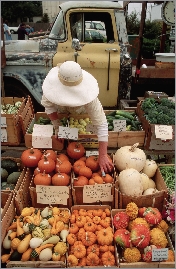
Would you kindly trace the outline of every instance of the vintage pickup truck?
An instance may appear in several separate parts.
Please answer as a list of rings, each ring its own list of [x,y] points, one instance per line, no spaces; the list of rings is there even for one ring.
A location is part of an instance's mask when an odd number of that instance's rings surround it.
[[[121,5],[117,2],[103,1],[72,1],[62,3],[59,7],[59,12],[55,20],[49,36],[42,38],[21,41],[15,40],[9,42],[5,40],[5,52],[6,64],[2,71],[3,71],[4,90],[5,96],[15,96],[20,97],[30,95],[33,99],[35,108],[40,104],[42,92],[42,84],[46,76],[50,69],[58,64],[68,60],[73,60],[79,63],[83,69],[89,72],[97,79],[100,89],[99,98],[104,107],[118,107],[119,99],[129,99],[131,87],[132,61],[128,52],[128,45],[129,47],[124,11]],[[105,26],[103,39],[101,34],[98,34],[98,29],[87,38],[86,31],[87,22],[97,22],[101,22]]]

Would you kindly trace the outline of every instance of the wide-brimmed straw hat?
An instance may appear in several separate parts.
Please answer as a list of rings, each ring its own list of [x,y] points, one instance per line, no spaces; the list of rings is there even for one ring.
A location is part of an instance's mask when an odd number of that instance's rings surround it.
[[[45,79],[42,87],[43,93],[48,100],[53,103],[62,106],[71,106],[69,107],[81,106],[89,103],[97,97],[99,93],[99,89],[97,81],[91,74],[81,68],[79,64],[73,61],[68,61],[51,69]]]

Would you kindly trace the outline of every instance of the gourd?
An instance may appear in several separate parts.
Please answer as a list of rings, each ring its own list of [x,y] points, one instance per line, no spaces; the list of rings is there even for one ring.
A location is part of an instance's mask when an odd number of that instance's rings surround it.
[[[24,239],[20,242],[17,248],[17,250],[19,253],[23,253],[28,249],[32,235],[31,234],[27,234],[29,235],[26,235]]]
[[[32,250],[31,255],[32,258],[37,258],[42,250],[48,248],[55,246],[52,244],[46,244],[44,245],[43,245],[39,247]]]
[[[7,178],[7,183],[10,184],[16,184],[21,173],[22,172],[15,171],[17,172],[12,172]]]
[[[143,168],[142,172],[146,174],[149,178],[152,178],[155,174],[157,169],[157,165],[155,161],[153,160],[151,160],[147,159]]]
[[[20,253],[16,250],[13,252],[12,252],[9,258],[10,261],[20,261],[22,256],[22,253]]]
[[[48,228],[50,224],[49,223],[47,219],[43,219],[40,223],[40,228],[44,229]]]
[[[126,169],[120,172],[118,179],[119,184],[119,188],[120,192],[124,193],[126,195],[134,196],[138,196],[142,195],[143,189],[141,177],[141,175],[136,169],[130,168],[128,169]]]
[[[38,163],[42,156],[42,152],[38,149],[30,148],[32,149],[28,149],[24,151],[23,152],[21,156],[21,160],[24,165],[24,166],[29,167],[37,167]]]
[[[34,237],[38,237],[39,238],[44,239],[44,235],[41,228],[40,227],[36,227],[32,232],[32,236]]]
[[[143,189],[144,192],[148,187],[149,183],[149,178],[145,173],[141,173],[141,177]]]
[[[143,193],[143,195],[150,195],[155,193],[159,191],[158,190],[153,188],[150,188],[146,189]]]
[[[69,232],[68,230],[64,230],[64,229],[60,232],[60,236],[63,242],[66,242],[67,234],[68,236]]]
[[[18,246],[21,241],[19,238],[14,238],[11,242],[11,248],[15,250],[15,248],[16,250]]]
[[[32,253],[32,248],[28,248],[22,255],[21,260],[23,262],[28,261],[30,259],[31,251]]]
[[[33,250],[34,249],[40,246],[43,242],[44,241],[40,238],[37,238],[35,237],[31,239],[30,242],[30,246]]]
[[[49,261],[52,257],[52,252],[51,248],[46,248],[42,250],[39,255],[39,260],[44,261]]]
[[[49,213],[49,207],[45,207],[41,212],[42,219],[43,218],[44,218],[48,217]]]
[[[2,244],[5,249],[10,249],[11,247],[11,240],[9,238],[10,233],[12,233],[12,230],[9,230],[3,241],[3,244]]]
[[[46,240],[42,242],[41,246],[42,245],[44,245],[50,243],[55,245],[60,241],[60,237],[58,235],[54,235],[52,236]]]
[[[114,156],[114,162],[116,167],[120,172],[125,169],[128,168],[133,168],[137,170],[139,172],[143,169],[146,161],[146,156],[143,150],[142,150],[136,147],[140,144],[138,143],[137,143],[132,146],[124,146],[117,150]]]
[[[67,247],[66,243],[62,242],[58,242],[54,247],[54,252],[58,252],[61,256],[65,254],[66,253],[68,248]]]
[[[149,180],[148,188],[156,188],[156,183],[155,185],[154,179],[153,181],[150,177]]]
[[[59,253],[55,252],[52,254],[52,260],[55,261],[60,261],[61,255]]]

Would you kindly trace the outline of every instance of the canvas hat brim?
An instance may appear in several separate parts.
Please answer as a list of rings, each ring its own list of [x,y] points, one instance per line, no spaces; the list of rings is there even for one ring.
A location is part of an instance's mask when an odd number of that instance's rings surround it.
[[[62,106],[67,106],[71,107],[80,106],[87,104],[94,100],[98,95],[99,93],[99,89],[97,81],[91,74],[84,70],[82,70],[83,78],[80,84],[79,84],[75,86],[69,86],[63,85],[58,76],[59,66],[52,68],[48,74],[45,79],[42,87],[43,91],[43,93],[48,100],[53,103]]]

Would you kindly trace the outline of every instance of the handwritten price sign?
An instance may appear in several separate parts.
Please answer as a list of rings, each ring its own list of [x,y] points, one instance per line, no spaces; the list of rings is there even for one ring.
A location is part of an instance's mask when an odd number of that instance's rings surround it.
[[[72,128],[60,126],[61,127],[59,127],[58,138],[62,138],[76,140],[78,139],[78,128]]]
[[[155,125],[155,132],[156,138],[160,138],[162,140],[171,140],[173,136],[172,133],[172,126],[164,125]]]
[[[152,261],[158,261],[167,260],[168,258],[168,248],[162,248],[160,249],[152,249]]]
[[[58,204],[67,205],[67,200],[69,197],[69,188],[66,186],[52,186],[36,185],[37,201],[37,203],[46,204]]]
[[[83,203],[92,203],[100,201],[106,201],[108,202],[113,200],[113,196],[111,194],[112,184],[97,184],[93,185],[85,185],[83,188]]]
[[[114,130],[115,131],[117,132],[126,131],[126,120],[113,120]]]

